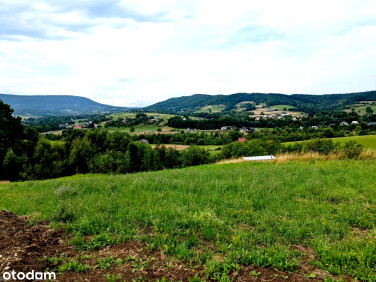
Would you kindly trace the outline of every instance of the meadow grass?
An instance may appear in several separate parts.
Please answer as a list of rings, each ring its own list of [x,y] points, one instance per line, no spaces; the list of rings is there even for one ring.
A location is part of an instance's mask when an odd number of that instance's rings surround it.
[[[19,214],[29,215],[33,219],[48,219],[53,227],[62,227],[75,236],[72,242],[80,249],[92,249],[108,244],[114,244],[129,239],[147,242],[149,250],[160,249],[166,253],[193,265],[204,265],[207,277],[216,279],[237,270],[240,265],[266,266],[288,271],[295,271],[301,262],[303,254],[293,246],[300,245],[313,250],[316,256],[315,265],[336,274],[348,274],[355,278],[375,281],[376,277],[375,269],[376,265],[376,162],[347,160],[338,161],[312,161],[290,161],[280,164],[275,162],[263,163],[238,163],[218,165],[208,165],[181,169],[123,175],[79,175],[51,180],[0,184],[0,209],[6,209]],[[87,239],[85,235],[94,235]]]
[[[333,138],[329,138],[327,139],[332,139],[334,143],[339,142],[342,146],[346,143],[350,141],[355,141],[360,144],[366,149],[372,149],[376,150],[376,135],[365,135],[361,136],[355,136],[343,137]],[[282,144],[290,145],[294,143],[297,143],[308,142],[309,140],[305,141],[300,141],[288,142]]]
[[[110,132],[118,131],[132,134],[147,133],[158,133],[158,129],[159,129],[163,130],[159,133],[164,133],[169,132],[173,130],[173,128],[171,127],[166,126],[160,127],[155,123],[151,123],[149,124],[141,124],[134,126],[134,132],[131,132],[130,127],[109,127],[106,129]]]
[[[375,113],[376,109],[376,106],[369,103],[358,103],[360,104],[355,104],[351,107],[352,108],[344,111],[349,112],[351,112],[353,107],[355,110],[355,112],[362,114],[366,114],[366,109],[367,107],[371,107],[371,108]]]
[[[285,108],[288,109],[290,108],[293,108],[293,106],[287,105],[272,105],[274,106],[270,106],[269,108],[274,109],[276,109],[280,111],[288,111],[283,109]]]
[[[195,111],[197,113],[208,113],[210,112],[209,109],[214,113],[217,112],[221,112],[225,110],[225,107],[221,107],[218,105],[212,105],[203,107],[199,110]]]

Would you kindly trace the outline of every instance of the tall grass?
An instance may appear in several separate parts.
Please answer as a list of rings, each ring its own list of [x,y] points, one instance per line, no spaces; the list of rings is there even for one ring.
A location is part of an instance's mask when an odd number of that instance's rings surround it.
[[[80,175],[52,180],[17,183],[0,184],[0,207],[21,214],[32,215],[51,221],[52,226],[61,226],[75,236],[73,241],[78,248],[94,248],[107,244],[114,244],[123,240],[133,239],[147,242],[150,250],[156,248],[163,250],[167,254],[186,261],[193,265],[205,265],[207,276],[213,278],[228,274],[242,265],[268,266],[291,271],[299,266],[302,254],[291,247],[297,244],[312,248],[315,252],[318,266],[335,274],[348,274],[359,279],[375,280],[376,254],[376,165],[376,161],[334,160],[323,161],[310,159],[310,161],[298,161],[259,163],[242,163],[204,166],[181,169],[123,175]],[[94,235],[91,240],[85,240],[85,235]]]
[[[329,160],[343,160],[347,158],[346,152],[342,151],[336,151],[338,152],[334,152],[327,155],[321,154],[317,152],[295,153],[289,153],[281,154],[276,156],[276,161],[277,163],[281,163],[294,160],[294,161],[301,160],[299,161],[318,160],[322,160],[320,161]],[[358,160],[376,160],[376,151],[370,149],[366,149],[366,150],[361,151],[359,155],[354,159]]]

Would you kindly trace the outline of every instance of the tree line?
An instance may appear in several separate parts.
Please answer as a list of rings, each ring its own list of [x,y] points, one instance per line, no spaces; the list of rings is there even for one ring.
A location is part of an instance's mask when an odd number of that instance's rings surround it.
[[[29,127],[21,124],[21,118],[11,116],[14,111],[0,100],[0,180],[23,180],[44,179],[70,175],[77,173],[123,173],[185,167],[213,162],[215,158],[210,156],[209,152],[196,146],[191,147],[184,151],[180,151],[162,146],[154,148],[140,141],[135,141],[128,133],[117,132],[109,133],[106,129],[78,130],[67,130],[63,132],[63,136],[57,140],[50,140]]]

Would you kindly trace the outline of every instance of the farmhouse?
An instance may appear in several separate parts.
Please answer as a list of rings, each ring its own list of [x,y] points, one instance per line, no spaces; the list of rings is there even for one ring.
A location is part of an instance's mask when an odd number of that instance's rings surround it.
[[[240,132],[245,133],[243,132],[248,132],[248,128],[246,127],[242,127],[240,130]]]
[[[223,131],[230,130],[234,128],[230,126],[229,126],[222,126],[221,129]]]

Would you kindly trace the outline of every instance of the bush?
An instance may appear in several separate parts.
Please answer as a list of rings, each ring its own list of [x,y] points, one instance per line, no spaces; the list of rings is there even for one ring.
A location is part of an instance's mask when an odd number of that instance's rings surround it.
[[[205,150],[193,145],[194,146],[191,146],[187,149],[183,151],[182,156],[182,162],[183,166],[191,166],[205,164],[210,162],[210,156],[209,152]]]
[[[344,144],[343,151],[347,159],[354,159],[358,157],[361,153],[363,149],[363,146],[355,141],[350,141]]]

